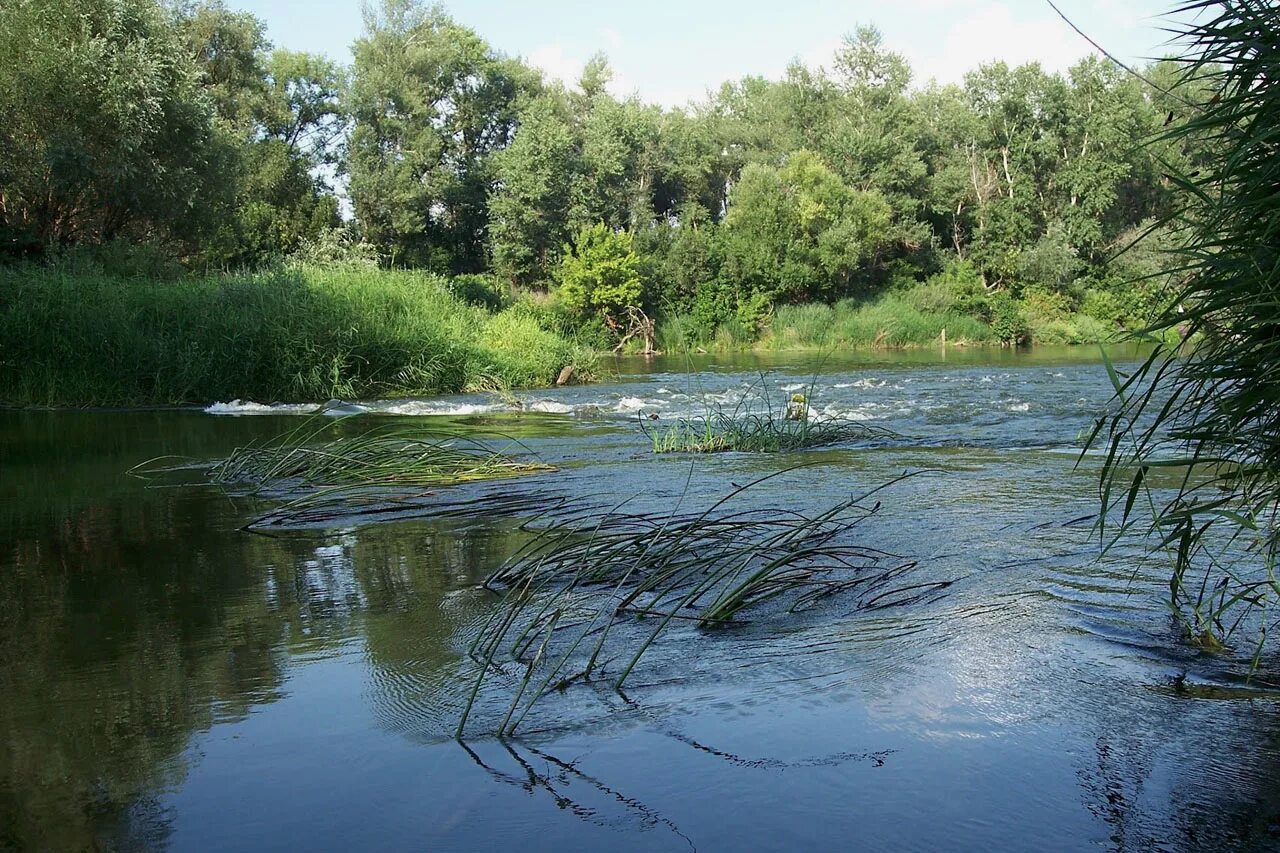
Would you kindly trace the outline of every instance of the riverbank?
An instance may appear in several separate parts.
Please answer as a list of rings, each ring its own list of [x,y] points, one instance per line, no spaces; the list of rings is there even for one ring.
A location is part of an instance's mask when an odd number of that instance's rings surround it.
[[[68,265],[0,267],[0,403],[22,406],[114,406],[198,403],[239,399],[291,402],[421,396],[550,386],[571,366],[574,381],[591,381],[608,340],[601,329],[582,325],[556,309],[554,300],[499,293],[495,281],[353,265],[289,265],[257,273],[189,275],[178,272],[135,275]],[[708,332],[689,316],[671,315],[658,322],[658,346],[667,353],[886,350],[946,346],[998,347],[1012,342],[1049,345],[1107,343],[1124,335],[1119,324],[1036,300],[1004,298],[1000,311],[966,305],[945,288],[925,283],[862,301],[777,306],[758,327],[729,322]]]
[[[999,309],[962,310],[947,294],[924,285],[910,290],[891,292],[869,300],[844,299],[832,305],[820,303],[778,306],[756,332],[737,323],[722,324],[712,333],[701,332],[690,316],[671,317],[659,325],[659,345],[668,352],[757,350],[774,351],[833,350],[884,350],[944,345],[963,346],[1067,345],[1115,343],[1126,335],[1119,322],[1068,309],[1065,304],[1046,306],[1041,299],[1002,299]]]
[[[79,406],[202,403],[239,398],[266,401],[307,401],[435,394],[552,385],[567,366],[582,380],[590,377],[596,357],[521,304],[497,311],[468,303],[449,291],[447,280],[431,274],[354,266],[329,268],[292,266],[261,273],[133,277],[54,266],[0,267],[0,401],[18,405]]]

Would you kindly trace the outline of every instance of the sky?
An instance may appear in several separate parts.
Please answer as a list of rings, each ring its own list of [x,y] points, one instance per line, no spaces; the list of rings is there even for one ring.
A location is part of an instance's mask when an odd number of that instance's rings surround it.
[[[1056,14],[1045,0],[668,0],[525,0],[453,0],[443,3],[454,19],[478,32],[497,51],[524,58],[550,75],[572,84],[586,60],[598,51],[608,55],[614,74],[611,92],[620,97],[636,93],[646,101],[674,107],[700,99],[726,81],[753,74],[777,79],[796,58],[810,66],[828,65],[843,35],[860,25],[874,25],[882,32],[887,46],[909,59],[917,81],[959,82],[967,71],[986,61],[1003,60],[1013,65],[1038,60],[1047,70],[1062,71],[1094,49]],[[253,12],[267,23],[269,39],[278,47],[322,53],[342,62],[350,62],[350,45],[363,29],[359,0],[227,0],[227,6]],[[1169,52],[1166,12],[1174,0],[1055,0],[1059,8],[1095,41],[1126,62],[1140,62]]]

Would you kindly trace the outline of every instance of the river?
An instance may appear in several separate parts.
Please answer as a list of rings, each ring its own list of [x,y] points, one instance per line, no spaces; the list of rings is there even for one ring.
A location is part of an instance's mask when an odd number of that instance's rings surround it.
[[[814,357],[793,354],[620,361],[616,378],[598,384],[519,393],[520,407],[484,395],[353,404],[343,429],[386,420],[502,437],[560,470],[501,484],[503,493],[618,503],[649,513],[704,506],[741,483],[799,464],[745,497],[759,508],[818,508],[919,471],[876,494],[881,507],[857,529],[867,546],[911,559],[917,580],[951,582],[944,593],[908,606],[872,611],[832,604],[731,630],[677,632],[647,654],[621,695],[582,683],[544,697],[516,738],[496,739],[483,726],[504,700],[502,684],[485,689],[464,742],[452,736],[468,690],[466,643],[497,601],[476,586],[523,541],[512,517],[438,518],[426,508],[251,533],[242,528],[271,504],[202,484],[200,467],[148,480],[128,471],[158,456],[198,466],[297,426],[304,408],[226,400],[202,410],[0,412],[0,849],[343,850],[347,849],[700,850],[1133,850],[1280,849],[1280,694],[1266,687],[1272,663],[1250,677],[1246,651],[1214,657],[1180,643],[1160,568],[1124,547],[1101,558],[1090,518],[1097,508],[1096,457],[1077,459],[1080,439],[1112,387],[1094,351],[1040,348],[1028,353],[968,349]],[[805,392],[815,410],[893,430],[894,437],[786,454],[654,455],[643,431],[718,404],[731,407],[763,389],[774,399]]]

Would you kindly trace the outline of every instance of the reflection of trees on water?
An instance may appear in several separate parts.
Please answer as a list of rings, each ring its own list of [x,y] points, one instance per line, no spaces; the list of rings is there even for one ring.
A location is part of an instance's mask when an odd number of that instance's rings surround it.
[[[460,666],[464,644],[458,634],[489,611],[493,596],[475,588],[485,575],[512,553],[523,537],[508,520],[491,525],[415,524],[366,528],[350,540],[345,557],[364,601],[361,629],[368,658],[371,683],[367,698],[383,727],[414,737],[433,740],[453,730],[464,693],[463,680],[471,671]]]
[[[1211,700],[1206,703],[1189,700],[1140,703],[1125,718],[1099,722],[1092,763],[1078,769],[1085,807],[1109,828],[1109,849],[1117,851],[1178,851],[1274,849],[1280,842],[1280,791],[1274,783],[1280,772],[1280,722],[1273,702]]]
[[[290,592],[296,557],[273,542],[235,533],[217,502],[172,493],[97,504],[78,500],[66,516],[26,520],[20,539],[0,557],[0,694],[0,730],[5,738],[0,760],[0,842],[31,849],[89,849],[96,845],[149,846],[161,842],[167,826],[154,798],[183,779],[182,756],[192,734],[220,720],[243,718],[254,704],[274,700],[283,677],[282,641],[300,632],[300,608]],[[285,594],[267,595],[263,583],[263,565],[276,588]]]
[[[0,819],[0,848],[69,850],[159,845],[169,830],[158,799],[184,778],[183,754],[192,735],[219,720],[243,718],[254,704],[273,700],[284,676],[282,642],[302,633],[294,579],[303,548],[237,533],[229,505],[203,491],[143,490],[122,472],[163,451],[208,458],[226,447],[226,428],[198,415],[131,413],[105,417],[82,413],[0,413],[0,527],[12,538],[0,547]],[[245,425],[248,434],[268,426]]]
[[[0,420],[0,438],[9,442],[0,475],[0,523],[15,537],[0,550],[0,849],[77,849],[159,847],[170,832],[162,798],[186,779],[185,756],[193,735],[221,722],[235,720],[279,696],[291,653],[320,654],[353,635],[364,634],[374,667],[399,687],[374,694],[384,719],[396,720],[394,697],[420,691],[453,655],[449,627],[459,618],[449,592],[480,577],[508,544],[481,529],[465,534],[405,524],[334,537],[271,538],[243,533],[243,510],[208,489],[144,489],[121,473],[161,450],[213,459],[234,442],[277,431],[280,426],[232,425],[247,436],[228,439],[226,421],[213,431],[197,416],[184,440],[170,443],[146,413],[104,420],[68,417]],[[67,478],[50,477],[48,471],[63,469]]]

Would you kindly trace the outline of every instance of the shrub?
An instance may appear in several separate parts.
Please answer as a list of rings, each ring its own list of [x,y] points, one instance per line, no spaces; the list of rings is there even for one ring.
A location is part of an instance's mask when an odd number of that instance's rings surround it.
[[[1006,292],[998,292],[989,298],[989,321],[993,337],[1002,344],[1015,345],[1025,343],[1028,337],[1028,330],[1026,320],[1017,301]]]
[[[452,277],[449,281],[448,288],[451,293],[465,303],[481,307],[493,312],[497,312],[510,305],[512,300],[510,289],[495,276],[487,274],[462,274]]]
[[[558,297],[565,307],[580,316],[598,315],[603,318],[617,317],[631,307],[639,305],[642,293],[639,259],[634,252],[630,235],[625,232],[614,232],[602,223],[581,230],[572,248],[568,246],[560,267]]]

